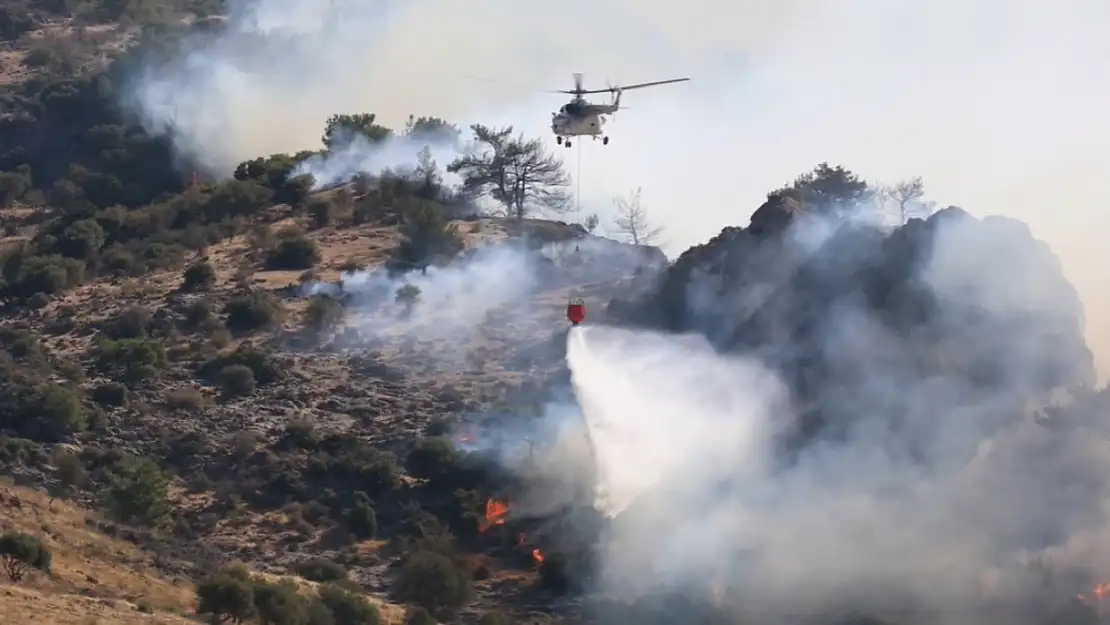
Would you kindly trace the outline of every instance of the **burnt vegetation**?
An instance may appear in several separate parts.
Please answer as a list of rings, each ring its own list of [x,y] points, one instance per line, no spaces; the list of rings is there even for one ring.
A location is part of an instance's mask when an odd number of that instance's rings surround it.
[[[487,394],[410,387],[379,358],[354,357],[344,362],[372,381],[363,389],[341,380],[330,397],[306,391],[314,381],[307,358],[288,347],[308,329],[313,346],[343,326],[344,298],[318,293],[296,308],[265,278],[287,271],[310,279],[325,261],[319,233],[390,227],[398,240],[382,264],[398,274],[452,263],[465,249],[461,227],[480,205],[516,220],[515,231],[544,238],[545,227],[526,218],[567,210],[569,177],[541,140],[477,124],[466,132],[439,118],[412,118],[404,129],[388,129],[371,113],[338,113],[326,121],[321,150],[257,156],[221,178],[194,180],[165,137],[150,136],[121,105],[128,68],[170,46],[192,28],[218,28],[219,1],[24,1],[0,5],[0,42],[26,52],[16,78],[0,85],[0,207],[6,234],[0,259],[0,461],[5,471],[97,509],[139,543],[194,577],[199,612],[224,622],[305,625],[382,624],[381,599],[406,606],[405,623],[464,622],[501,623],[589,587],[590,548],[579,544],[531,544],[530,529],[500,519],[491,502],[521,486],[487,456],[462,450],[447,425],[477,411],[529,417],[533,405],[513,405],[504,387]],[[953,208],[926,221],[920,181],[877,190],[847,169],[823,164],[768,197],[747,228],[728,228],[709,244],[685,252],[648,295],[609,304],[611,321],[710,335],[723,348],[794,354],[776,364],[819,406],[842,363],[805,341],[821,312],[834,309],[838,298],[862,297],[897,330],[909,333],[931,324],[929,295],[914,288],[912,260],[924,254],[935,219],[962,218]],[[846,250],[836,267],[803,266],[788,279],[809,299],[772,300],[743,322],[693,309],[686,289],[696,268],[712,267],[742,289],[775,265],[776,237],[808,210],[841,217],[878,196],[893,205],[905,226],[890,236],[846,224],[831,242]],[[382,142],[398,136],[435,143],[476,142],[476,147],[443,168],[462,177],[462,189],[446,188],[428,149],[411,172],[376,172],[322,193],[297,166],[355,141]],[[232,562],[206,541],[224,524],[274,539],[268,547],[235,555],[319,584],[310,593],[291,581],[275,582]],[[1039,369],[1038,388],[1084,380],[1088,360],[1081,338],[1053,327],[1042,336],[1055,355]],[[12,582],[50,569],[51,551],[32,535],[0,535],[0,562]],[[649,224],[637,194],[623,204],[619,219],[635,244],[651,243],[661,232]],[[1005,339],[987,318],[977,335],[944,338],[998,351]],[[613,622],[660,622],[662,608],[650,602],[623,610]],[[798,435],[799,442],[846,417],[815,409]],[[955,374],[996,384],[988,363],[968,359]],[[380,433],[400,412],[417,421],[402,441]],[[721,622],[718,615],[690,609],[672,622]],[[420,289],[407,287],[390,296],[410,307],[419,303]],[[497,572],[515,570],[526,580],[503,592]],[[176,492],[211,495],[204,507],[185,506]],[[318,423],[312,414],[340,414],[344,428]],[[169,286],[148,298],[142,290],[159,279]],[[562,229],[550,238],[582,236],[576,229]],[[226,251],[234,242],[243,251],[232,263]],[[788,351],[766,337],[803,346]],[[951,362],[923,362],[939,371]],[[410,399],[434,391],[436,400]]]

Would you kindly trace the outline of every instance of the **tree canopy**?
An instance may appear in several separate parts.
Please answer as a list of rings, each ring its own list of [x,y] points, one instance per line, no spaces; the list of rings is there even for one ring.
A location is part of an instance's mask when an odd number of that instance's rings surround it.
[[[559,157],[547,151],[542,140],[538,138],[528,139],[522,134],[515,134],[511,125],[496,129],[479,124],[470,126],[474,136],[474,144],[467,154],[459,157],[448,166],[448,171],[459,174],[462,178],[464,194],[473,199],[489,196],[502,205],[506,213],[520,219],[539,211],[564,212],[570,208],[571,196],[569,192],[570,179]]]

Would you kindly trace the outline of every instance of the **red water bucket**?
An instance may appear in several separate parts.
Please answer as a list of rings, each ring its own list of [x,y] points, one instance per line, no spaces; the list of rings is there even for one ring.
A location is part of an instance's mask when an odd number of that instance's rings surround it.
[[[586,310],[584,302],[581,300],[576,300],[569,303],[567,309],[567,319],[574,325],[580,324],[586,318]]]

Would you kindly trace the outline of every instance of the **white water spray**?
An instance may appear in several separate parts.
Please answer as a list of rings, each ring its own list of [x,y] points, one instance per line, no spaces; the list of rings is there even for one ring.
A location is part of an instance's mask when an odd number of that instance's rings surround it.
[[[769,409],[785,398],[784,387],[768,372],[752,362],[720,358],[702,337],[689,336],[677,337],[603,327],[579,327],[569,332],[567,358],[572,380],[594,450],[597,474],[597,510],[613,518],[639,498],[661,488],[669,489],[750,474],[764,465],[772,428]]]

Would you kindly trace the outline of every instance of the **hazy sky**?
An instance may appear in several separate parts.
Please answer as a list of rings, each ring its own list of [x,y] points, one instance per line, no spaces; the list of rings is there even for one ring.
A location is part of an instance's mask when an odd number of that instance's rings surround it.
[[[1108,169],[1110,78],[1110,5],[1102,0],[885,0],[687,0],[569,0],[543,5],[497,0],[335,1],[328,4],[272,0],[233,0],[235,31],[218,39],[193,42],[183,71],[156,70],[138,78],[135,91],[152,121],[174,121],[188,147],[219,169],[259,154],[317,147],[324,119],[333,112],[375,111],[388,123],[398,125],[411,113],[467,122],[507,123],[550,138],[549,115],[564,99],[540,90],[570,88],[572,72],[584,72],[587,88],[689,75],[692,82],[627,93],[608,145],[586,141],[564,152],[573,175],[580,169],[583,211],[610,211],[612,196],[642,185],[645,204],[666,230],[667,249],[672,255],[715,234],[725,225],[745,225],[766,192],[823,160],[845,165],[878,182],[923,175],[931,200],[963,206],[974,214],[1004,214],[1023,219],[1055,248],[1088,307],[1088,335],[1104,372],[1110,364],[1110,304],[1102,268],[1110,258],[1105,185],[1095,183]],[[256,38],[258,29],[291,33],[280,41]]]

